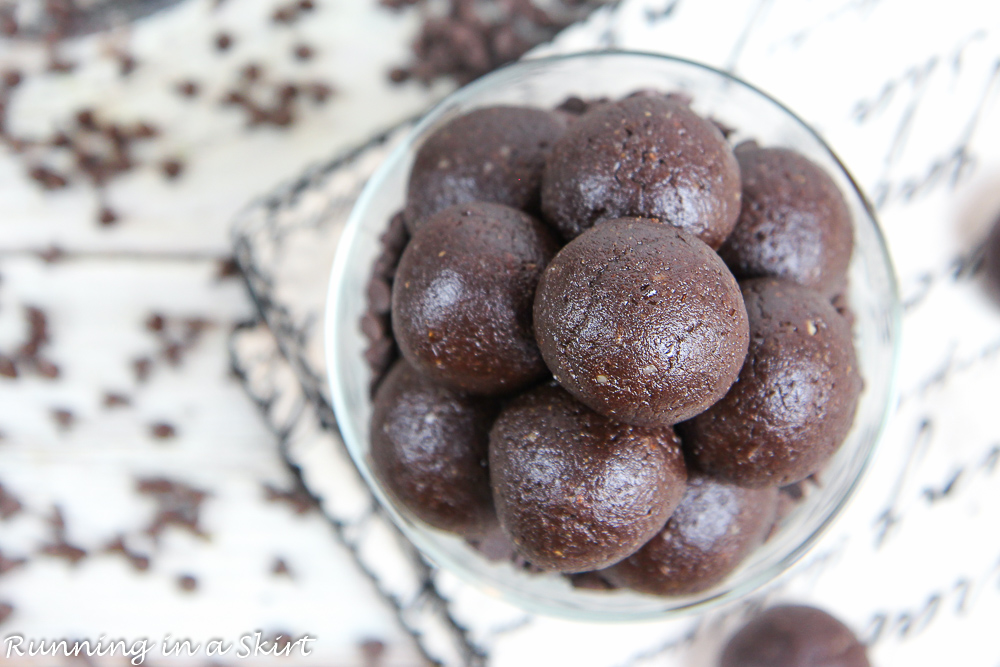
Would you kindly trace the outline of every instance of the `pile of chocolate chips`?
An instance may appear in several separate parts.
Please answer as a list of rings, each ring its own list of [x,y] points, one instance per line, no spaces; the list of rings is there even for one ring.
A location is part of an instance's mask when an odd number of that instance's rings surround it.
[[[744,142],[733,149],[719,125],[694,113],[686,97],[645,91],[617,100],[568,100],[553,111],[524,107],[485,107],[457,117],[426,138],[415,154],[404,210],[392,218],[369,287],[369,310],[361,324],[372,345],[366,355],[377,383],[370,431],[373,470],[393,500],[423,522],[550,572],[597,574],[574,578],[590,588],[625,587],[652,595],[686,595],[706,590],[721,581],[771,534],[781,512],[840,447],[852,425],[861,387],[850,324],[831,303],[842,303],[853,242],[852,220],[839,188],[821,168],[793,150]]]
[[[451,78],[461,85],[517,59],[534,46],[550,40],[558,32],[569,25],[583,19],[608,0],[562,0],[546,3],[537,3],[533,0],[507,0],[503,2],[485,2],[481,0],[450,0],[445,3],[446,11],[441,14],[427,12],[427,0],[379,0],[383,6],[396,10],[420,5],[425,17],[419,33],[412,45],[413,59],[409,65],[392,69],[389,73],[390,80],[398,84],[412,79],[428,84],[440,78]]]

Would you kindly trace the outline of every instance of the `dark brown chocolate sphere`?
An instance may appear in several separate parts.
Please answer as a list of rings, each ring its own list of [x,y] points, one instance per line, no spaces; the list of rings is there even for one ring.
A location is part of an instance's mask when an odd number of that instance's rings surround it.
[[[716,481],[702,475],[692,475],[681,501],[662,530],[634,554],[600,574],[616,585],[655,595],[684,595],[703,591],[721,581],[755,549],[763,542],[775,519],[778,497],[777,488],[747,489]]]
[[[720,659],[719,667],[870,667],[865,647],[845,625],[825,611],[809,606],[789,605],[774,607],[763,612],[749,622],[730,639]]]
[[[678,440],[671,428],[639,428],[616,422],[590,410],[554,384],[546,384],[516,398],[501,412],[490,434],[489,460],[497,517],[519,553],[536,567],[563,572],[578,572],[606,567],[632,554],[661,528],[685,491],[686,471]]]
[[[565,129],[565,120],[560,114],[529,107],[498,106],[476,109],[451,121],[432,134],[418,149],[410,176],[405,218],[408,229],[413,233],[433,214],[455,204],[482,201],[499,203],[523,210],[537,211],[542,172],[547,152]]]
[[[717,254],[692,234],[646,219],[607,220],[567,244],[545,270],[537,289],[534,307],[535,333],[544,359],[561,385],[586,405],[606,416],[637,426],[665,426],[690,418],[719,400],[737,377],[749,345],[746,313],[737,283]]]
[[[403,361],[397,361],[382,383],[375,396],[371,426],[371,453],[373,471],[389,494],[419,519],[437,528],[472,537],[484,536],[496,524],[487,469],[489,430],[498,408],[492,401],[459,393],[436,384],[421,376]]]
[[[738,279],[772,276],[783,277],[831,296],[843,289],[853,246],[853,232],[850,213],[839,189],[823,169],[795,151],[779,148],[760,148],[756,143],[748,142],[737,147],[735,153],[740,165],[743,191],[742,209],[735,228],[718,251]]]
[[[548,373],[534,339],[532,327],[532,302],[540,274],[555,252],[557,242],[545,226],[521,211],[501,205],[478,202],[453,206],[434,215],[418,230],[404,251],[395,274],[392,295],[392,328],[403,357],[422,373],[453,388],[486,395],[511,393],[545,377]]]
[[[545,218],[569,240],[600,221],[629,216],[654,218],[696,235],[713,248],[718,248],[733,228],[740,211],[740,173],[734,154],[718,129],[679,100],[650,96],[636,96],[614,103],[595,105],[579,118],[556,143],[547,162],[542,183],[542,210]]]
[[[839,447],[851,427],[862,384],[848,323],[822,295],[808,288],[777,278],[760,278],[743,283],[743,295],[750,321],[750,346],[740,377],[722,400],[680,427],[686,446],[702,470],[719,479],[749,487],[787,485],[802,480],[819,469]]]

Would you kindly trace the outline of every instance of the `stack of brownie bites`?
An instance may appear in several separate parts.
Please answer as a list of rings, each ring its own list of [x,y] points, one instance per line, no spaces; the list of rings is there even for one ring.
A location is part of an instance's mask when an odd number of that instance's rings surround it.
[[[480,108],[447,122],[419,147],[410,176],[406,206],[390,223],[375,270],[364,328],[372,342],[367,358],[376,376],[370,452],[375,473],[392,499],[420,520],[536,570],[573,574],[593,586],[631,589],[653,595],[689,595],[716,585],[766,539],[780,515],[779,494],[820,470],[844,440],[852,424],[861,386],[844,295],[853,240],[850,214],[838,188],[822,169],[795,151],[747,142],[731,148],[724,127],[695,113],[684,96],[642,92],[617,101],[569,99],[554,110],[508,106]]]

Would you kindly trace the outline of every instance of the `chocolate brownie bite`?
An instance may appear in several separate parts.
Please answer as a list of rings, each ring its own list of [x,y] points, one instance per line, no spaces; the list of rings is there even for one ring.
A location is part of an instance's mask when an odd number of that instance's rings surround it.
[[[421,373],[453,388],[490,396],[514,392],[549,375],[534,339],[532,327],[532,305],[538,278],[558,247],[554,237],[544,225],[521,211],[502,205],[478,202],[446,208],[429,219],[408,244],[397,267],[392,294],[392,328],[402,355]]]
[[[680,427],[686,447],[701,469],[716,478],[746,487],[783,486],[802,480],[818,470],[840,446],[852,424],[862,384],[848,323],[821,294],[798,284],[775,278],[760,278],[743,283],[743,295],[750,321],[750,347],[739,378],[723,399],[704,412]]]
[[[432,134],[418,149],[409,179],[405,221],[412,234],[432,215],[452,205],[477,201],[493,202],[532,212],[538,209],[541,177],[547,152],[565,129],[566,119],[560,114],[529,107],[498,106],[476,109],[451,121]]]
[[[503,409],[490,434],[489,457],[494,500],[501,526],[524,558],[542,569],[573,573],[597,569],[613,564],[635,552],[662,527],[684,492],[687,474],[679,442],[671,428],[639,428],[620,423],[593,412],[551,382],[519,396]]]
[[[486,535],[495,524],[487,466],[488,433],[498,408],[492,401],[456,392],[431,382],[400,359],[392,368],[376,392],[371,423],[371,455],[373,471],[389,494],[419,519],[437,528],[474,538]]]
[[[733,152],[717,128],[678,99],[644,95],[592,107],[572,125],[555,144],[547,162],[542,182],[542,210],[546,220],[569,240],[601,221],[630,216],[653,218],[696,235],[713,248],[718,248],[733,228],[740,211],[740,171]]]
[[[684,496],[663,529],[634,554],[601,573],[609,582],[644,593],[667,596],[691,594],[705,590],[721,581],[763,542],[775,519],[778,496],[777,488],[746,489],[714,480],[696,473],[690,477]]]
[[[786,278],[830,296],[842,291],[853,247],[853,232],[850,213],[839,189],[825,171],[805,157],[791,150],[780,148],[761,148],[754,142],[745,142],[735,149],[742,176],[742,207],[736,226],[718,251],[738,279],[772,276]]]
[[[536,290],[534,309],[535,332],[543,358],[560,384],[584,404],[605,416],[637,426],[667,426],[695,416],[723,397],[740,372],[748,345],[747,315],[737,283],[718,255],[693,234],[646,219],[625,218],[602,223],[567,244],[546,268]]]
[[[823,610],[804,605],[786,605],[771,608],[756,616],[733,636],[726,645],[719,663],[720,667],[870,667],[866,649],[847,626]]]

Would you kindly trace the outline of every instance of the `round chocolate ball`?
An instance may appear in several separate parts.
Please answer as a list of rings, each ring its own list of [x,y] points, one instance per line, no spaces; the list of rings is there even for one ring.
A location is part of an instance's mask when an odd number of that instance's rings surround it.
[[[603,222],[567,244],[545,270],[538,285],[534,307],[535,332],[543,357],[559,383],[578,399],[601,414],[637,426],[666,426],[685,420],[705,410],[724,395],[739,373],[748,345],[747,317],[738,285],[718,255],[696,237],[684,231],[648,220],[629,218]]]
[[[371,424],[371,454],[373,471],[389,494],[419,519],[437,528],[471,537],[485,536],[496,525],[487,470],[489,431],[498,408],[491,400],[466,395],[438,385],[423,377],[401,359],[392,368],[375,394]]]
[[[850,213],[840,190],[824,170],[800,154],[783,148],[762,148],[752,141],[736,147],[735,153],[740,165],[743,191],[742,207],[736,226],[718,251],[738,279],[772,276],[786,278],[830,296],[843,289],[853,246],[853,232]]]
[[[716,478],[747,487],[783,486],[802,480],[818,470],[837,450],[851,426],[862,385],[849,325],[822,295],[798,284],[775,278],[760,278],[743,283],[743,295],[750,321],[750,347],[738,379],[725,397],[702,414],[680,426],[686,446],[702,470]]]
[[[405,219],[411,234],[433,214],[455,204],[482,201],[499,203],[523,210],[537,211],[542,172],[547,152],[565,129],[566,122],[562,115],[536,108],[504,106],[476,109],[451,121],[432,134],[418,149],[409,179]]]
[[[634,554],[600,574],[614,584],[648,594],[669,596],[690,594],[706,590],[721,581],[763,542],[775,519],[778,497],[777,488],[746,489],[714,480],[703,475],[692,475],[682,499],[663,529]]]
[[[870,667],[865,645],[861,644],[848,627],[826,612],[813,607],[800,605],[785,605],[771,608],[756,616],[730,639],[720,659],[719,667]]]
[[[740,211],[740,173],[734,154],[716,126],[694,113],[684,102],[663,97],[637,96],[614,103],[595,105],[569,127],[555,144],[547,162],[542,183],[542,210],[546,219],[569,240],[601,221],[630,216],[653,218],[696,235],[713,248],[718,248],[733,228]]]
[[[402,255],[393,281],[391,322],[401,353],[420,373],[454,388],[488,396],[513,392],[545,377],[548,373],[534,339],[532,327],[532,302],[539,277],[558,247],[554,237],[545,226],[521,211],[502,205],[478,202],[451,207],[432,216],[410,241]]]
[[[489,458],[494,501],[500,523],[519,553],[536,567],[563,572],[578,572],[603,568],[627,557],[651,538],[664,524],[685,491],[686,470],[679,442],[671,428],[640,428],[613,421],[588,409],[551,382],[522,395],[503,408],[490,434]]]

